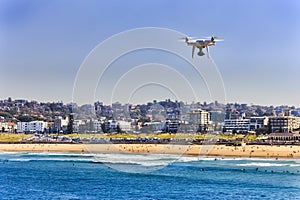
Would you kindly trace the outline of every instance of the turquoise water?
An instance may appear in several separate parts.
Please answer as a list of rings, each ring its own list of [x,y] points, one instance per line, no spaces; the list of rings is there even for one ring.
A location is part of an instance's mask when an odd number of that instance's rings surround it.
[[[222,158],[166,155],[156,154],[82,154],[60,153],[22,153],[0,152],[0,199],[300,199],[300,160],[240,158]]]

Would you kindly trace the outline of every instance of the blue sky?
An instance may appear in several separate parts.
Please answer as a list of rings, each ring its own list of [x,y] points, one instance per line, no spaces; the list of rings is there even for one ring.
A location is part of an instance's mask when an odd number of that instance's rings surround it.
[[[288,0],[284,1],[276,0],[232,0],[214,1],[210,0],[180,1],[153,0],[149,1],[130,0],[126,1],[118,0],[97,1],[61,0],[54,1],[38,0],[0,0],[0,69],[1,73],[0,86],[0,99],[9,97],[16,98],[34,99],[40,101],[59,101],[70,102],[72,98],[72,90],[77,71],[84,59],[95,46],[109,37],[120,32],[134,28],[149,27],[159,27],[173,29],[191,36],[199,36],[220,35],[226,40],[211,49],[211,54],[220,71],[225,85],[228,102],[234,102],[270,105],[279,105],[284,104],[300,106],[300,95],[299,91],[300,81],[300,39],[300,2],[296,0]],[[203,59],[201,56],[194,59]],[[155,61],[159,62],[160,56]]]

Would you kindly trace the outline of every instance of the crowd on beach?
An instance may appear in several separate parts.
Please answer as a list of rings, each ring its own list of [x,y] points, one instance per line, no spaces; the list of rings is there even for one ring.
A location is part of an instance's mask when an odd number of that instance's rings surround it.
[[[168,143],[99,143],[95,144],[89,143],[84,144],[56,143],[17,143],[12,144],[0,144],[0,151],[11,151],[34,152],[73,152],[104,153],[147,153],[170,154],[204,155],[207,156],[220,156],[243,157],[262,157],[266,158],[270,157],[277,158],[281,157],[290,158],[300,158],[300,146],[294,145],[248,145],[244,143],[239,146],[235,146],[220,144],[213,144],[199,145],[191,143],[190,144]]]

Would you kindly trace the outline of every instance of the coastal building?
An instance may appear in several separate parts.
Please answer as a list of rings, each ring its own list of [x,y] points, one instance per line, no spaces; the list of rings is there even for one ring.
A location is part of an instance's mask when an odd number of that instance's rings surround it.
[[[272,133],[268,135],[268,139],[274,141],[298,141],[299,143],[300,139],[300,134],[298,133]]]
[[[131,122],[121,120],[117,121],[117,122],[121,130],[125,132],[131,132],[133,130],[132,127]]]
[[[0,122],[0,132],[5,132],[14,133],[15,131],[16,129],[17,131],[17,124],[16,124],[12,122]]]
[[[46,130],[48,123],[43,121],[31,121],[33,122],[29,122],[29,131],[32,132],[43,132],[45,128]]]
[[[250,129],[250,119],[226,119],[225,121],[224,119],[224,124],[223,129],[226,131],[234,132],[234,131],[238,133],[247,133]]]
[[[48,123],[43,121],[32,121],[30,122],[18,122],[17,125],[17,132],[24,133],[43,133],[46,128]]]
[[[270,132],[278,132],[287,133],[291,132],[295,129],[299,128],[299,124],[300,118],[295,116],[276,116],[274,117],[270,117],[269,120],[269,126]]]
[[[117,132],[117,126],[118,126],[117,122],[113,120],[108,120],[110,121],[105,122],[105,127],[107,131],[108,129],[108,132]]]
[[[167,119],[173,120],[177,120],[181,118],[180,111],[177,109],[168,108],[166,111]]]
[[[93,124],[94,132],[98,133],[102,133],[103,132],[102,129],[102,124],[100,120],[93,120]]]
[[[155,132],[161,132],[165,125],[165,123],[163,122],[145,122],[144,125],[145,126],[149,127],[150,131],[150,132],[154,133]]]
[[[56,116],[54,120],[54,131],[59,132],[57,133],[61,132],[65,132],[67,130],[68,122],[69,122],[68,118],[65,118],[64,120],[64,118],[60,116]]]
[[[120,132],[129,132],[133,131],[132,125],[131,122],[120,120],[117,121],[113,120],[108,120],[104,122],[103,121],[102,127],[104,130],[102,131],[109,133]]]
[[[259,129],[263,127],[265,127],[269,124],[268,123],[269,118],[265,116],[261,117],[250,117],[250,130],[253,131]]]
[[[73,124],[72,129],[73,127],[73,133],[78,133],[85,129],[85,122],[84,120],[80,120],[76,119],[78,120],[74,120],[72,126]]]
[[[102,133],[102,125],[101,121],[93,119],[77,119],[79,120],[74,120],[73,127],[73,132],[76,133]]]
[[[224,122],[225,118],[225,113],[222,111],[209,111],[210,121],[215,122]]]
[[[164,132],[173,133],[177,133],[180,126],[180,121],[176,119],[170,119],[172,120],[168,119],[170,120],[166,120],[165,125],[162,130]]]
[[[189,128],[189,129],[194,131],[195,132],[206,132],[209,125],[210,117],[210,116],[209,112],[199,109],[197,110],[192,110],[191,112],[187,113],[187,121],[190,127]]]
[[[209,112],[212,131],[219,132],[223,131],[222,130],[222,128],[224,124],[225,116],[225,112],[218,110],[219,111],[212,110],[214,111],[207,111]]]

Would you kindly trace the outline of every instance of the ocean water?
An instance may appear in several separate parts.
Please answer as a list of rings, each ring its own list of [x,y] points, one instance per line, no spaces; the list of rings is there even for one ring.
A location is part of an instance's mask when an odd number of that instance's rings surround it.
[[[300,199],[300,160],[296,159],[291,160],[287,159],[231,158],[168,155],[156,154],[149,154],[101,153],[97,154],[65,153],[33,153],[11,152],[0,152],[0,199]]]

